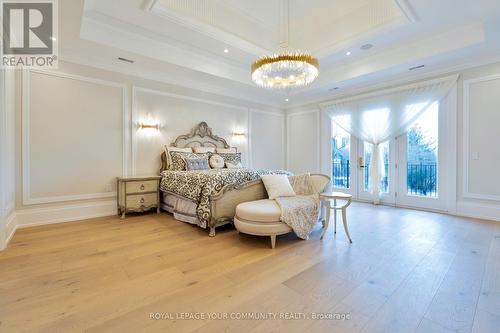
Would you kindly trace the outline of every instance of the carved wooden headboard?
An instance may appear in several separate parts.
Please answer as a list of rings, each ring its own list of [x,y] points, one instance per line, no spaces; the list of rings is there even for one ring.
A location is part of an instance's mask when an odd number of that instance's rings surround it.
[[[213,134],[212,129],[208,126],[206,122],[202,122],[194,127],[189,134],[181,135],[176,138],[169,146],[181,148],[190,147],[196,147],[201,146],[205,147],[226,148],[230,148],[230,147],[226,140],[220,137]],[[163,151],[161,155],[161,168],[160,172],[165,170],[168,168],[168,164],[165,151]]]

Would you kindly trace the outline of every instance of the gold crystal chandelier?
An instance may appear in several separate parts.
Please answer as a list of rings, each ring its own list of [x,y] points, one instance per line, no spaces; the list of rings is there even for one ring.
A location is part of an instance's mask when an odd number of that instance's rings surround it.
[[[251,66],[252,79],[258,86],[266,88],[290,88],[304,86],[313,82],[317,77],[319,73],[319,61],[309,53],[298,51],[288,51],[289,31],[289,0],[283,0],[283,11],[282,16],[284,24],[282,34],[282,39],[281,46],[285,51],[275,54],[262,57],[255,61]]]

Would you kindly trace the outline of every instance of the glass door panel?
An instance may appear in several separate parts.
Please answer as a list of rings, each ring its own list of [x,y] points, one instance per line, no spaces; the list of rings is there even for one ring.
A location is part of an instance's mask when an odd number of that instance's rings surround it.
[[[331,176],[332,180],[332,187],[337,190],[355,195],[355,186],[353,186],[352,169],[352,164],[351,160],[353,155],[351,151],[352,147],[350,134],[337,125],[332,121],[332,139],[331,145],[332,149],[331,160],[331,168],[332,172]]]
[[[438,125],[439,121],[438,112],[438,107],[432,107],[422,115],[407,133],[406,148],[407,161],[406,165],[407,171],[407,195],[429,197],[438,197]]]
[[[399,164],[401,167],[399,171],[400,183],[398,198],[397,203],[402,205],[423,208],[435,209],[439,210],[443,207],[441,198],[440,187],[440,174],[439,161],[442,154],[439,150],[440,115],[439,108],[439,103],[436,102],[427,109],[412,126],[407,133],[398,139],[399,143],[400,159]]]
[[[371,176],[370,172],[371,168],[370,166],[373,152],[373,145],[363,141],[360,145],[358,164],[360,168],[360,178],[361,178],[359,191],[361,199],[368,200],[372,200],[373,198],[370,186]],[[391,161],[394,159],[393,154],[392,144],[388,141],[380,144],[379,147],[384,166],[382,176],[380,183],[381,201],[385,203],[394,203],[391,187],[391,183],[394,173],[391,166]]]

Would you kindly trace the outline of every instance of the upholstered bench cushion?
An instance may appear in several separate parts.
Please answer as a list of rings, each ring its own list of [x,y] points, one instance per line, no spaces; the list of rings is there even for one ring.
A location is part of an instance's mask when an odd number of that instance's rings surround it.
[[[249,221],[262,222],[280,222],[281,210],[279,206],[275,200],[265,199],[250,202],[240,203],[236,208],[236,216],[241,219]]]
[[[293,230],[286,224],[282,222],[263,222],[247,221],[237,217],[234,218],[234,224],[237,230],[240,232],[253,235],[267,236],[274,235],[279,235],[288,233]]]

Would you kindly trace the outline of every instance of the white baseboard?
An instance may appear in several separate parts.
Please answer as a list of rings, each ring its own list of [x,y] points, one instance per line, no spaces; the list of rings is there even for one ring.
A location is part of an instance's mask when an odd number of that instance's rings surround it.
[[[457,201],[457,211],[456,215],[461,216],[480,219],[496,221],[500,221],[500,204],[492,204],[471,202],[461,201]]]
[[[100,201],[69,205],[62,205],[49,207],[24,209],[11,212],[6,220],[5,241],[0,243],[0,250],[2,250],[2,246],[6,247],[17,229],[35,226],[83,220],[93,218],[116,215],[116,200],[108,200],[106,201]],[[457,204],[457,215],[466,217],[497,221],[500,221],[500,205],[460,201]]]
[[[382,201],[380,205],[399,208],[431,212],[458,216],[478,219],[496,221],[500,221],[500,204],[489,204],[472,202],[458,201],[457,206],[456,212],[446,212],[438,210],[429,209],[413,207],[409,206],[389,204]],[[358,202],[367,203],[371,204],[372,202],[368,200],[361,200],[357,199],[352,201]]]
[[[4,230],[0,230],[1,234],[0,235],[0,251],[4,249],[8,246],[8,244],[12,238],[17,228],[16,219],[16,213],[14,210],[10,209],[10,213],[5,220],[5,228]]]
[[[12,211],[8,218],[6,219],[5,240],[0,243],[0,250],[5,249],[12,238],[17,229],[35,226],[59,223],[83,220],[93,218],[107,216],[116,215],[116,200],[108,200],[106,201],[100,201],[69,205],[63,205],[40,208],[34,208]]]
[[[106,201],[99,201],[80,204],[68,205],[62,205],[50,207],[26,209],[16,211],[16,220],[17,228],[24,228],[34,226],[58,223],[75,221],[106,216],[116,215],[116,200],[108,200]]]
[[[17,216],[16,211],[12,211],[8,218],[6,220],[6,231],[5,229],[6,236],[6,240],[5,245],[7,246],[14,234],[17,229]]]

